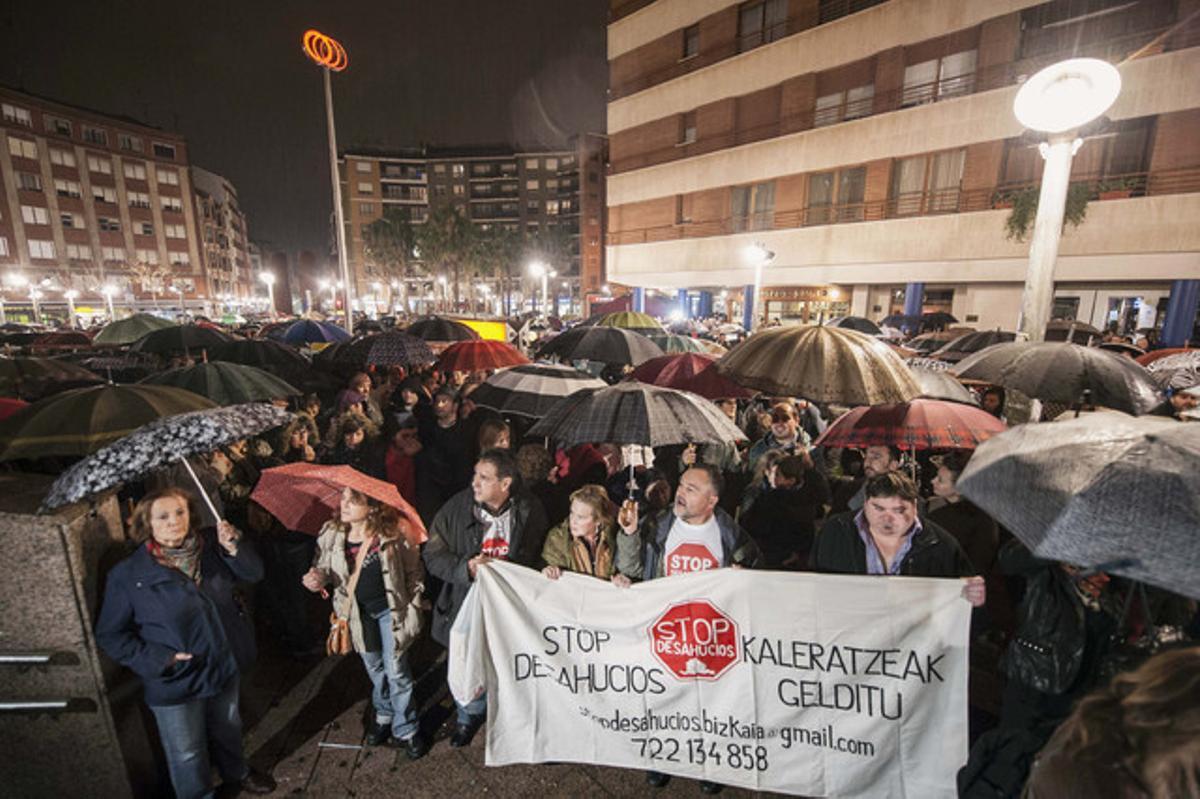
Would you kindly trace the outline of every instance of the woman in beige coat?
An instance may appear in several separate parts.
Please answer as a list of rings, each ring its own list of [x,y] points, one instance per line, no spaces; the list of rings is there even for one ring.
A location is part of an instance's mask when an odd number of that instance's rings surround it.
[[[305,587],[314,592],[322,591],[326,585],[334,585],[333,610],[338,618],[347,620],[354,650],[360,654],[373,686],[374,721],[367,733],[366,744],[374,746],[393,740],[414,760],[423,756],[429,747],[421,735],[413,695],[413,680],[405,652],[420,632],[424,572],[418,547],[404,534],[404,522],[396,510],[347,487],[341,496],[339,519],[327,522],[320,532],[314,565],[302,580]]]

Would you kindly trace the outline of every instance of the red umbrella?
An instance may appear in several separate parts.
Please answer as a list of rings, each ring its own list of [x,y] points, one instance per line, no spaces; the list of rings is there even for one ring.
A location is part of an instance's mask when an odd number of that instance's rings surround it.
[[[754,392],[741,386],[718,372],[713,366],[717,358],[710,355],[697,353],[682,353],[653,358],[638,366],[632,373],[633,378],[644,383],[691,392],[708,399],[739,398],[752,397]]]
[[[1180,348],[1169,348],[1150,351],[1134,359],[1141,365],[1146,366],[1161,358],[1189,351],[1193,349],[1189,347],[1184,347]]]
[[[916,399],[906,403],[858,407],[838,418],[815,442],[813,446],[864,448],[870,446],[893,446],[906,450],[931,449],[973,449],[981,442],[1006,430],[1003,422],[977,407],[955,402],[929,399]]]
[[[79,331],[53,331],[38,336],[29,344],[33,347],[92,347],[92,340],[86,333]]]
[[[331,466],[303,463],[295,463],[264,470],[250,498],[259,504],[289,529],[316,535],[324,524],[338,512],[342,490],[349,488],[398,509],[406,523],[401,526],[411,545],[419,545],[427,540],[426,530],[416,510],[403,499],[393,484],[370,477],[349,466]]]
[[[29,403],[23,400],[14,398],[0,398],[0,420],[6,419],[29,405]]]
[[[444,372],[457,371],[466,372],[497,369],[532,363],[515,348],[506,342],[490,340],[472,340],[456,342],[445,349],[439,357],[437,368]]]

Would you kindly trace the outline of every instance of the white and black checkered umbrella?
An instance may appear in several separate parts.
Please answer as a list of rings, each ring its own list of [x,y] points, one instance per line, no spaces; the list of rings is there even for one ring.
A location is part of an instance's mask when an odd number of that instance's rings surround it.
[[[653,447],[687,443],[722,443],[745,439],[745,435],[712,402],[691,393],[634,382],[625,382],[602,388],[584,389],[562,400],[530,430],[530,435],[549,437],[563,447],[586,443],[636,444]]]
[[[256,435],[288,423],[293,418],[291,413],[266,403],[250,403],[178,414],[150,422],[75,464],[60,476],[51,487],[42,504],[44,510],[68,504],[142,476],[153,470],[194,454],[208,452],[241,439]]]
[[[1200,425],[1148,416],[1134,417],[1116,413],[1095,413],[1066,421],[1018,426],[980,444],[956,485],[959,491],[1020,539],[1036,556],[1086,567],[1095,567],[1200,599],[1200,469]]]
[[[1200,350],[1190,350],[1154,360],[1147,367],[1154,381],[1161,387],[1182,390],[1186,390],[1200,384]]]
[[[562,399],[584,388],[603,388],[606,384],[601,380],[568,366],[544,363],[535,363],[502,370],[491,376],[469,396],[476,405],[507,415],[513,415],[541,419]]]
[[[586,327],[580,326],[559,334],[542,345],[538,352],[540,358],[556,356],[563,360],[587,360],[616,365],[638,365],[648,360],[665,354],[660,347],[644,335],[617,327],[593,326]]]

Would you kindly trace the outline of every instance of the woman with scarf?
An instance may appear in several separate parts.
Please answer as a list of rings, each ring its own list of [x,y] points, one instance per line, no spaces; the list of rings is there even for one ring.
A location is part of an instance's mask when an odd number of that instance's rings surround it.
[[[565,570],[608,580],[613,576],[616,535],[615,512],[605,490],[599,485],[586,485],[571,494],[570,510],[567,520],[555,527],[547,534],[541,555],[547,565],[542,571],[548,578],[557,580]]]
[[[306,589],[320,593],[328,583],[334,585],[333,607],[336,618],[347,620],[354,651],[359,653],[373,686],[374,720],[365,737],[366,745],[377,746],[392,740],[414,761],[425,755],[429,746],[421,734],[413,695],[414,684],[406,653],[420,633],[424,571],[416,538],[405,534],[408,522],[396,509],[347,487],[342,493],[338,518],[327,522],[319,534],[314,565],[301,580]]]
[[[236,582],[257,582],[262,576],[262,564],[256,552],[227,521],[220,521],[215,529],[198,530],[192,494],[177,488],[167,488],[147,495],[135,508],[130,525],[133,539],[144,543],[109,572],[101,612],[95,628],[98,643],[110,657],[136,672],[143,680],[145,701],[155,717],[175,794],[182,799],[212,796],[210,754],[225,786],[256,794],[269,793],[276,785],[269,776],[250,769],[245,760],[238,703],[240,676],[256,657],[253,630],[233,594]]]

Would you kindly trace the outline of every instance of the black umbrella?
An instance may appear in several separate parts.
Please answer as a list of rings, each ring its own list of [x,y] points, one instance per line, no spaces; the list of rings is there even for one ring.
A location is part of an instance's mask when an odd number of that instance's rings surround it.
[[[195,454],[209,452],[238,440],[250,437],[289,423],[294,415],[267,403],[252,403],[179,414],[148,423],[77,463],[61,475],[52,486],[42,504],[43,509],[58,507],[140,477],[153,470]],[[198,492],[206,502],[207,493],[201,488]]]
[[[638,365],[652,358],[664,355],[663,350],[646,336],[617,327],[590,326],[574,328],[558,335],[544,343],[538,351],[538,358],[556,356],[565,361],[576,360],[587,360],[616,365]]]
[[[1200,425],[1152,417],[1131,417],[1114,413],[1100,413],[1060,422],[1019,426],[981,444],[956,484],[959,491],[1008,529],[1040,557],[1108,571],[1200,599],[1200,469]]]
[[[152,331],[133,344],[131,350],[136,351],[163,354],[186,352],[191,350],[212,349],[230,341],[229,337],[218,331],[208,327],[192,324],[183,324]]]
[[[15,397],[31,402],[68,389],[97,384],[103,382],[100,376],[84,367],[64,360],[35,357],[18,357],[14,358],[0,358],[0,396]]]
[[[438,360],[426,341],[402,331],[395,330],[384,333],[366,335],[336,346],[327,355],[324,351],[317,356],[317,361],[363,369],[368,365],[387,366],[421,366]]]
[[[1030,397],[1046,402],[1071,404],[1080,401],[1084,392],[1089,390],[1093,404],[1133,414],[1145,413],[1161,402],[1157,388],[1146,368],[1127,358],[1120,358],[1101,350],[1063,342],[1009,342],[991,346],[959,362],[954,370],[960,378],[980,381],[1017,390]]]
[[[1005,331],[991,330],[968,333],[954,339],[932,353],[932,357],[951,362],[960,361],[969,355],[995,344],[1014,341],[1016,333]]]
[[[603,388],[606,384],[601,380],[568,366],[555,364],[538,363],[518,366],[498,371],[471,393],[470,398],[474,404],[507,415],[515,415],[533,418],[542,418],[563,398],[585,388]]]
[[[925,368],[913,365],[910,358],[909,365],[913,376],[920,387],[922,397],[945,400],[974,405],[979,405],[973,394],[951,374],[945,370]]]
[[[946,312],[938,311],[923,314],[920,318],[920,326],[923,331],[935,331],[944,329],[948,325],[958,323],[958,319],[951,314]]]
[[[480,339],[478,333],[466,325],[454,320],[438,317],[431,317],[415,321],[403,331],[409,335],[427,342],[453,342]]]
[[[222,361],[255,367],[281,376],[298,371],[304,371],[311,368],[311,362],[294,348],[270,339],[242,339],[228,342],[213,349],[209,354],[210,360]]]
[[[880,326],[870,320],[863,317],[853,316],[843,316],[829,320],[828,325],[834,327],[839,327],[851,329],[861,332],[868,335],[877,336],[882,333]]]
[[[254,367],[223,362],[211,362],[169,370],[147,377],[141,382],[145,384],[172,386],[184,389],[208,398],[221,405],[231,405],[288,398],[300,394],[300,390],[272,374]]]
[[[1070,341],[1077,344],[1090,345],[1093,340],[1097,340],[1103,335],[1101,331],[1091,325],[1073,320],[1051,320],[1045,328],[1044,341],[1057,342]]]
[[[890,314],[882,319],[878,324],[882,327],[890,327],[905,330],[915,331],[919,328],[921,320],[919,316],[899,314]]]

